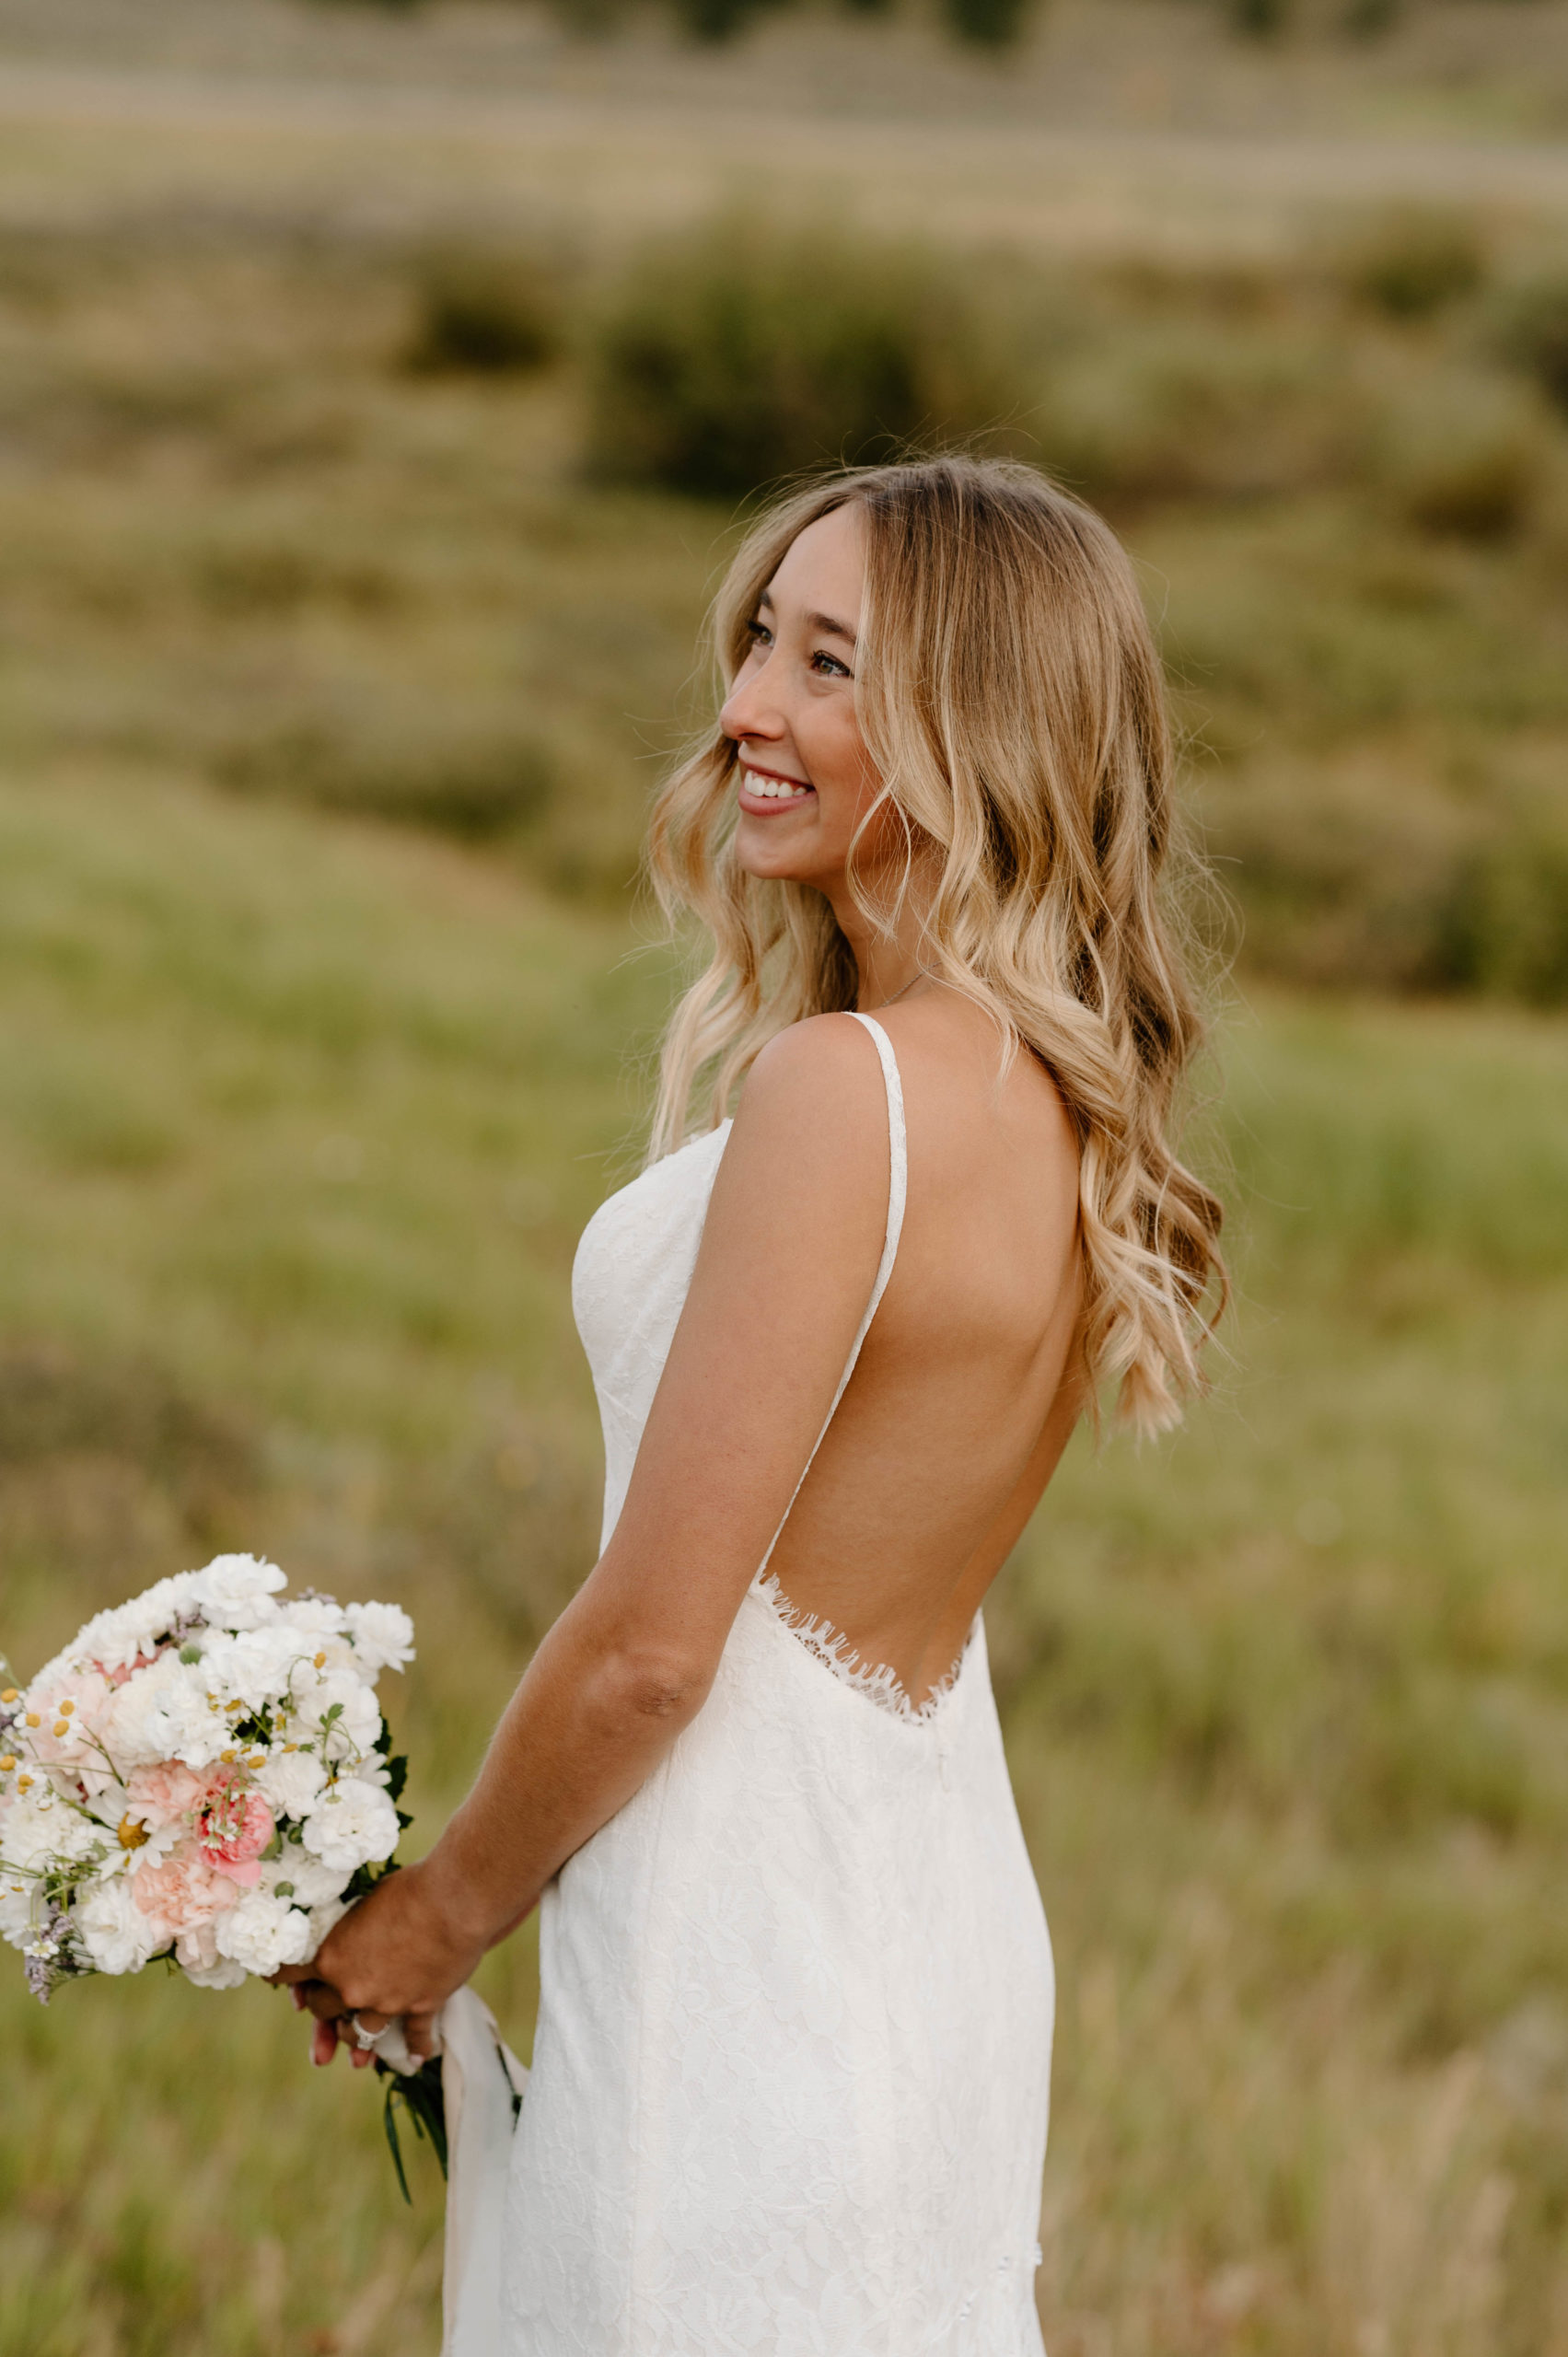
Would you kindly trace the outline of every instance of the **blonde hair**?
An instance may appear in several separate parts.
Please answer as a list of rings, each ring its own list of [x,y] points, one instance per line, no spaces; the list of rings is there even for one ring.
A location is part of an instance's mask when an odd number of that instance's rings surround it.
[[[1017,463],[946,457],[842,471],[777,498],[750,529],[729,568],[710,617],[711,642],[726,689],[749,650],[748,623],[789,545],[808,524],[853,502],[864,520],[866,556],[854,691],[861,732],[881,782],[875,810],[890,804],[936,872],[920,955],[926,970],[989,1011],[1001,1028],[1005,1060],[1023,1041],[1052,1074],[1080,1141],[1079,1230],[1086,1281],[1083,1351],[1092,1398],[1114,1385],[1118,1419],[1149,1431],[1178,1421],[1183,1397],[1202,1387],[1200,1352],[1226,1297],[1217,1198],[1177,1159],[1170,1139],[1178,1085],[1202,1036],[1160,890],[1173,830],[1172,755],[1161,669],[1128,557],[1103,520],[1034,470]],[[687,1134],[695,1101],[713,1127],[765,1040],[798,1019],[855,1004],[857,966],[827,900],[808,887],[752,877],[733,853],[735,744],[714,726],[668,779],[654,806],[647,852],[653,882],[671,923],[694,912],[713,937],[712,961],[678,1004],[664,1041],[651,1153],[666,1153]],[[854,877],[850,885],[870,918],[890,924]]]

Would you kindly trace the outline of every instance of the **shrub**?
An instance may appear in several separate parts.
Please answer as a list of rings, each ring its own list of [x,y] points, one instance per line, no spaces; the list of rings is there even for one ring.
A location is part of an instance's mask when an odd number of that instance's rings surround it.
[[[1093,340],[1078,352],[1064,351],[1048,369],[1048,388],[1037,424],[1044,460],[1088,497],[1118,510],[1174,499],[1252,499],[1344,479],[1359,470],[1369,431],[1367,406],[1360,389],[1335,355],[1311,342],[1273,331],[1175,323],[1152,331],[1136,329]]]
[[[1523,399],[1512,399],[1507,385],[1457,374],[1442,385],[1425,387],[1419,401],[1391,413],[1385,429],[1382,468],[1398,516],[1423,531],[1479,541],[1506,539],[1523,524],[1546,472],[1541,424]]]
[[[1568,1006],[1568,824],[1561,816],[1554,829],[1547,819],[1516,826],[1479,845],[1458,865],[1441,917],[1436,953],[1437,978],[1449,988],[1522,999],[1540,1005]]]
[[[944,0],[943,15],[949,29],[958,40],[976,47],[993,49],[1006,48],[1018,39],[1028,6],[1028,0]],[[865,0],[857,0],[863,7]]]
[[[599,323],[591,357],[589,460],[600,474],[651,481],[701,494],[733,496],[796,470],[882,456],[912,438],[955,440],[1013,420],[1027,401],[1021,376],[992,319],[951,269],[912,249],[848,241],[840,231],[774,233],[732,219],[656,248],[634,266]]]
[[[1503,356],[1527,370],[1557,405],[1568,411],[1568,272],[1532,278],[1511,290],[1499,307],[1496,342]]]
[[[1475,226],[1459,214],[1424,209],[1402,209],[1385,215],[1352,244],[1341,265],[1352,294],[1395,319],[1421,319],[1431,316],[1474,292],[1483,283],[1487,267],[1487,253]]]
[[[415,269],[415,322],[405,358],[415,371],[501,373],[536,368],[555,356],[563,341],[561,292],[539,260],[526,254],[472,247],[447,247],[423,255]]]
[[[1206,839],[1241,921],[1243,955],[1250,968],[1296,982],[1360,989],[1477,993],[1547,1005],[1568,1005],[1568,802],[1550,791],[1503,785],[1481,799],[1443,793],[1400,771],[1398,761],[1372,756],[1309,775],[1294,767],[1210,781],[1202,795]]]
[[[222,782],[243,790],[272,793],[340,811],[434,829],[470,842],[492,841],[516,832],[541,813],[554,786],[554,765],[546,749],[531,737],[476,737],[468,742],[447,732],[394,738],[352,726],[300,721],[236,749],[217,761]]]

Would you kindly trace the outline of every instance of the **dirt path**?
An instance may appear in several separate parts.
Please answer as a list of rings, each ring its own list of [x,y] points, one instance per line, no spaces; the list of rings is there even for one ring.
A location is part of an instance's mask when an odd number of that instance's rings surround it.
[[[465,204],[569,208],[617,231],[679,218],[726,196],[756,196],[757,125],[716,93],[467,89],[339,80],[305,81],[151,67],[118,68],[0,60],[0,203],[11,210],[191,197],[422,210]],[[1512,215],[1568,218],[1568,145],[1363,137],[1189,135],[1164,130],[1073,130],[1005,121],[918,121],[803,112],[770,115],[767,147],[789,168],[771,177],[766,200],[842,207],[870,222],[952,238],[1088,247],[1130,242],[1262,251],[1327,209],[1395,202],[1475,203]]]

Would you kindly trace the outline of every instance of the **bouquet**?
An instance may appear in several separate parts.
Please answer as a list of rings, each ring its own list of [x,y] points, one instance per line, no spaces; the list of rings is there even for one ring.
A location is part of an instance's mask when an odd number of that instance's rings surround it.
[[[387,1871],[406,1819],[397,1806],[407,1762],[393,1759],[375,1686],[380,1674],[412,1658],[412,1626],[401,1609],[383,1603],[339,1604],[314,1592],[285,1599],[283,1572],[250,1555],[224,1555],[200,1570],[165,1579],[121,1608],[98,1615],[26,1688],[0,1685],[0,1935],[23,1953],[29,1987],[45,2003],[64,1980],[95,1972],[123,1975],[165,1957],[199,1986],[223,1989],[309,1958],[338,1918]]]

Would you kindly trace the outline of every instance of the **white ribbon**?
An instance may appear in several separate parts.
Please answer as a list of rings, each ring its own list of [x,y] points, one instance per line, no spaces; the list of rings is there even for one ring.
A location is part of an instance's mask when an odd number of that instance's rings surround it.
[[[447,2144],[447,2174],[443,2293],[444,2330],[441,2357],[505,2357],[501,2294],[503,2228],[517,2099],[523,2096],[528,2073],[502,2039],[493,2014],[471,1988],[464,1986],[448,2000],[436,2018],[435,2031],[443,2063],[442,2080]],[[401,2022],[393,2022],[377,2040],[377,2055],[401,2073],[417,2070],[421,2063],[407,2047]]]

